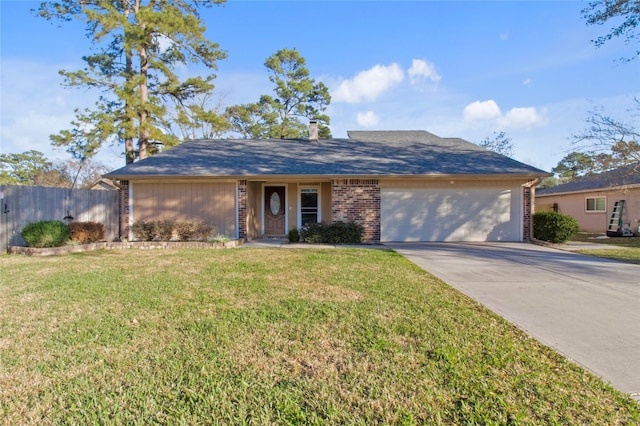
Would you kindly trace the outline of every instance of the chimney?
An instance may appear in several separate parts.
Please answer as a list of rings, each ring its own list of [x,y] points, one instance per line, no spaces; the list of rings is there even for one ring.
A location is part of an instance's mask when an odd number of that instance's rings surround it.
[[[317,120],[310,120],[309,125],[309,141],[312,142],[317,142],[319,138],[318,133],[318,124]]]

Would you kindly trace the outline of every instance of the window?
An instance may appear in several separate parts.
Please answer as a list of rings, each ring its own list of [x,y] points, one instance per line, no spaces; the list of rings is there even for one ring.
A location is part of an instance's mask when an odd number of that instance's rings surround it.
[[[318,188],[300,188],[300,225],[303,226],[310,223],[317,223],[320,221],[319,206],[319,193]]]
[[[591,198],[586,198],[586,212],[606,212],[606,197],[595,197]]]

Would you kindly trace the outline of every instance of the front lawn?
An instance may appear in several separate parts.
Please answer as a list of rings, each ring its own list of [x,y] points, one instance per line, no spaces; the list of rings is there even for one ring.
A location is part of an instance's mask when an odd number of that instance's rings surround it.
[[[349,249],[241,249],[221,250],[143,250],[97,251],[59,257],[40,258],[0,256],[0,424],[479,424],[638,424],[640,409],[636,402],[532,339],[513,326],[393,252],[384,250]]]
[[[640,248],[640,237],[608,237],[604,234],[580,232],[572,238],[572,241],[596,243],[596,244],[611,245],[630,248]]]
[[[578,250],[579,253],[621,261],[636,264],[640,264],[640,237],[607,237],[603,234],[584,233],[580,232],[571,240],[573,241],[594,243],[605,246],[601,249],[597,248],[585,250]],[[615,246],[618,248],[605,247],[607,246]]]

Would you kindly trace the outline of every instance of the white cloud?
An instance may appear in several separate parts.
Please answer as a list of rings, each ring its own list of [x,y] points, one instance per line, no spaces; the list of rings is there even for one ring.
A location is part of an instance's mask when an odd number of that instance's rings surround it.
[[[404,79],[404,72],[398,64],[394,63],[388,66],[378,65],[368,70],[359,72],[353,79],[342,81],[331,93],[333,102],[337,102],[356,103],[364,101],[374,101],[378,96]]]
[[[546,119],[544,111],[540,112],[534,107],[515,107],[511,109],[504,115],[497,104],[493,99],[486,101],[476,101],[466,106],[463,112],[463,117],[465,121],[491,121],[495,120],[495,124],[502,129],[526,128],[534,126],[539,126],[546,123]]]
[[[531,80],[532,79],[528,78],[523,81],[523,85],[527,86],[527,87],[531,85]]]
[[[509,39],[509,32],[504,32],[499,35],[500,40],[502,40],[504,41]]]
[[[357,121],[358,125],[366,128],[370,128],[378,124],[381,118],[372,111],[368,111],[366,112],[359,112],[357,115]]]
[[[435,65],[427,61],[418,59],[413,59],[411,68],[408,71],[409,76],[412,84],[416,83],[423,79],[429,79],[434,82],[441,80],[441,76],[436,72]]]
[[[535,107],[522,107],[518,108],[513,108],[507,112],[508,113],[498,119],[498,124],[504,128],[516,128],[537,126],[544,124],[545,120],[542,114],[538,112]]]
[[[465,121],[485,120],[489,120],[499,118],[501,115],[501,111],[497,104],[494,100],[488,100],[486,101],[476,101],[468,105],[464,108],[463,115]]]

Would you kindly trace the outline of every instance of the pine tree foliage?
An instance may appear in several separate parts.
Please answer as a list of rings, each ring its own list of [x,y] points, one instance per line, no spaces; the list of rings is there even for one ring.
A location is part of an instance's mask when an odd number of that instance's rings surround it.
[[[41,3],[35,14],[48,20],[70,21],[77,18],[86,24],[87,36],[93,43],[94,51],[83,58],[86,67],[76,71],[60,70],[65,86],[97,89],[101,93],[93,108],[78,110],[69,130],[64,130],[51,137],[53,145],[64,147],[79,160],[95,155],[104,143],[118,143],[124,140],[127,163],[132,162],[136,156],[143,158],[153,152],[154,141],[171,147],[179,142],[179,138],[165,130],[172,126],[167,110],[172,103],[181,105],[193,97],[212,92],[214,74],[180,79],[176,71],[176,66],[197,63],[215,71],[217,61],[226,58],[226,53],[205,37],[205,27],[199,17],[199,7],[221,3],[225,0],[194,1],[182,0],[62,0]]]
[[[16,154],[12,153],[0,154],[0,184],[9,185],[35,185],[38,176],[51,168],[52,164],[41,151],[31,150],[25,152]]]
[[[558,182],[560,184],[574,181],[584,176],[587,176],[596,173],[602,169],[598,166],[596,158],[590,154],[576,151],[568,154],[560,160],[557,166],[552,169],[552,172],[558,176]]]
[[[92,159],[78,160],[73,159],[52,161],[48,160],[44,153],[36,150],[31,150],[21,153],[14,153],[0,154],[0,184],[9,185],[41,186],[56,187],[79,187],[88,188],[99,180],[103,174],[107,173],[110,169],[105,165]]]
[[[284,48],[266,59],[264,64],[268,71],[270,80],[274,86],[274,96],[262,95],[257,103],[242,105],[238,105],[227,108],[227,114],[232,124],[234,131],[248,138],[267,139],[305,138],[308,134],[308,120],[317,120],[319,128],[319,137],[324,138],[331,137],[329,127],[330,119],[324,112],[330,103],[331,99],[328,89],[322,82],[317,83],[311,78],[305,60],[296,49],[288,49]]]
[[[640,0],[598,0],[589,2],[587,7],[582,10],[582,14],[588,25],[611,25],[609,32],[592,41],[599,48],[609,41],[615,38],[623,38],[627,44],[638,44],[640,20]],[[636,46],[634,55],[626,59],[627,62],[640,57],[640,49]]]

